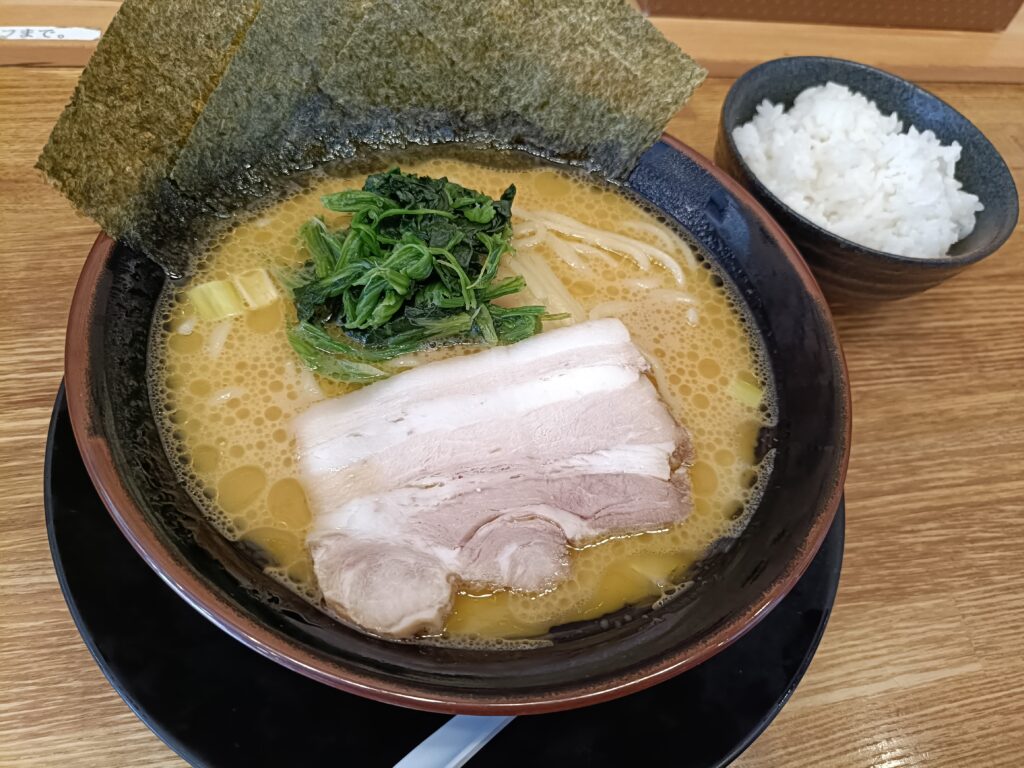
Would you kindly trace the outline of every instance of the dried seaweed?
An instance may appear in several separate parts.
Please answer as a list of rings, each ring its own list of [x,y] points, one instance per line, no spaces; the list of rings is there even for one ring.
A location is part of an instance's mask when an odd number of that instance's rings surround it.
[[[256,15],[257,0],[165,0],[155,3],[128,1],[122,6],[94,53],[37,164],[68,198],[109,232],[138,247],[151,244],[138,228],[156,207],[157,189],[184,145],[209,96]]]
[[[706,74],[622,0],[344,0],[263,0],[254,16],[255,1],[177,0],[157,4],[125,0],[53,133],[39,164],[62,191],[113,235],[147,251],[176,274],[185,270],[188,255],[210,226],[263,197],[274,195],[295,173],[384,148],[457,141],[502,148],[521,148],[612,177],[624,176]]]
[[[305,161],[313,165],[328,153],[309,146],[327,137],[300,134],[301,142],[289,137],[289,129],[295,127],[305,109],[317,99],[316,87],[324,51],[335,46],[346,47],[365,3],[330,0],[265,0],[260,12],[205,107],[174,166],[171,177],[180,189],[210,196],[230,181],[237,187],[295,168]]]

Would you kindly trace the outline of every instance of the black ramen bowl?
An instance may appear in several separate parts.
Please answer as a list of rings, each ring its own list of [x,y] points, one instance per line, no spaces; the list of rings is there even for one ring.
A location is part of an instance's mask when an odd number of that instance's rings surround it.
[[[998,250],[1012,233],[1017,222],[1019,208],[1016,188],[1011,174],[1000,154],[976,126],[944,101],[907,80],[863,64],[827,57],[792,57],[769,61],[748,71],[733,84],[723,104],[714,161],[739,181],[785,229],[810,265],[828,298],[857,302],[897,299],[931,288]],[[766,99],[789,108],[804,89],[831,81],[849,87],[874,101],[885,115],[896,111],[907,129],[911,124],[921,130],[931,130],[945,145],[957,140],[963,149],[955,174],[966,190],[978,196],[985,209],[978,214],[974,231],[951,247],[948,255],[940,258],[918,258],[877,251],[829,232],[787,206],[756,177],[740,155],[732,138],[733,129],[753,119],[757,106]]]
[[[778,426],[761,434],[761,451],[774,451],[774,465],[762,500],[742,535],[715,548],[694,575],[694,586],[658,609],[635,607],[603,620],[556,628],[548,646],[510,650],[471,650],[398,643],[377,639],[335,622],[264,574],[256,557],[223,538],[208,523],[178,481],[160,440],[146,387],[147,347],[154,308],[166,276],[153,262],[101,235],[85,263],[70,314],[66,356],[66,388],[75,435],[92,480],[117,524],[142,557],[186,601],[242,643],[300,673],[337,688],[393,704],[435,711],[486,714],[534,713],[587,705],[647,687],[700,663],[735,641],[770,611],[802,575],[828,531],[841,496],[849,450],[850,398],[843,358],[827,306],[804,262],[781,229],[738,185],[690,149],[667,137],[646,152],[624,186],[688,232],[733,282],[764,340],[777,387]]]

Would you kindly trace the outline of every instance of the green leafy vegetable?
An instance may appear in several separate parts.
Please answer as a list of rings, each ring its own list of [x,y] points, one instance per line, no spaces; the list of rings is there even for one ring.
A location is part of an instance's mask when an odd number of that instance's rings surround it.
[[[308,221],[299,232],[310,258],[306,265],[284,281],[292,290],[299,324],[288,333],[292,346],[309,367],[325,376],[360,384],[389,376],[389,372],[374,365],[432,345],[468,343],[490,345],[515,343],[540,331],[542,320],[553,319],[542,306],[502,307],[492,303],[495,299],[517,293],[525,287],[525,279],[517,276],[495,281],[503,255],[511,252],[511,208],[516,189],[511,185],[498,200],[446,180],[402,173],[398,168],[368,177],[362,189],[326,195],[322,200],[327,209],[352,215],[347,228],[333,232],[320,217]]]

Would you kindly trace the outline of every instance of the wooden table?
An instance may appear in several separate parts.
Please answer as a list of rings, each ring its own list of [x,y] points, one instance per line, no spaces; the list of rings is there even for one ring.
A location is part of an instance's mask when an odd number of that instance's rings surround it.
[[[758,62],[785,55],[822,55],[852,58],[913,79],[951,82],[1024,83],[1024,13],[1022,9],[1005,30],[994,32],[967,32],[954,30],[893,28],[769,22],[706,18],[702,19],[650,16],[652,22],[671,40],[681,46],[716,77],[737,77]],[[39,25],[105,30],[122,0],[0,0],[0,25],[17,27]],[[0,41],[0,65],[84,66],[95,47],[95,41],[49,41],[38,37],[31,40]],[[653,5],[642,0],[628,0],[636,7]]]
[[[741,768],[958,766],[1019,768],[1024,762],[1024,240],[1019,229],[1000,253],[937,289],[906,301],[837,316],[851,372],[854,402],[854,443],[847,490],[847,546],[838,601],[822,645],[802,685],[776,721],[736,764]],[[135,718],[106,682],[78,636],[59,590],[48,552],[42,505],[43,454],[48,418],[61,375],[65,318],[78,271],[97,230],[43,183],[31,168],[53,122],[72,90],[77,69],[0,68],[0,381],[0,491],[6,504],[0,516],[0,766],[171,766],[183,763]],[[1024,190],[1024,85],[929,85],[979,125],[1001,150]],[[669,130],[710,156],[719,108],[729,82],[712,79]]]

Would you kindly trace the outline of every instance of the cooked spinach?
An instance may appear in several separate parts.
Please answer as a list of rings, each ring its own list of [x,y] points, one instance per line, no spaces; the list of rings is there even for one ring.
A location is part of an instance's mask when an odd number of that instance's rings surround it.
[[[292,346],[309,367],[323,375],[360,384],[389,376],[388,371],[374,365],[434,344],[510,344],[540,332],[543,319],[552,319],[542,306],[502,307],[492,303],[495,299],[522,291],[526,282],[517,276],[496,280],[502,256],[511,250],[511,209],[516,189],[512,185],[496,200],[445,179],[405,174],[397,168],[368,177],[362,188],[323,196],[323,205],[331,211],[352,214],[347,227],[333,232],[320,217],[303,224],[299,234],[310,260],[286,281],[292,291],[299,324],[288,333]]]

